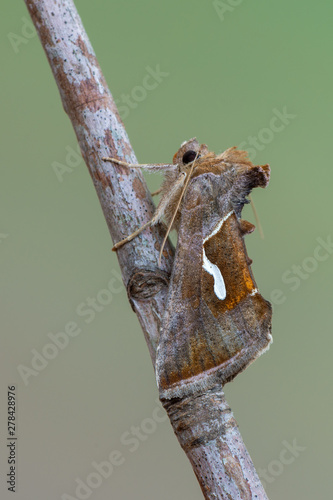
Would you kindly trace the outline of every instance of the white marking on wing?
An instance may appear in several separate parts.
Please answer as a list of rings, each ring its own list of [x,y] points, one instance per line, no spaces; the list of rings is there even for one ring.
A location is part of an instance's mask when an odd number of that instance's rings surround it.
[[[222,218],[213,230],[211,234],[206,237],[203,241],[203,244],[213,236],[218,233],[223,224],[234,212],[232,209],[226,216]]]
[[[226,297],[226,289],[223,277],[221,273],[221,272],[217,266],[209,261],[205,253],[204,247],[203,249],[203,269],[205,269],[209,274],[213,276],[214,280],[214,291],[219,300],[224,300]]]
[[[224,280],[221,272],[219,268],[214,264],[209,261],[205,253],[204,246],[203,248],[203,267],[207,272],[213,276],[214,280],[214,291],[216,295],[220,300],[224,300],[226,297],[226,289]],[[222,218],[213,230],[211,234],[206,237],[203,241],[203,244],[213,236],[218,233],[223,224],[231,215],[235,211],[231,210],[226,216]]]

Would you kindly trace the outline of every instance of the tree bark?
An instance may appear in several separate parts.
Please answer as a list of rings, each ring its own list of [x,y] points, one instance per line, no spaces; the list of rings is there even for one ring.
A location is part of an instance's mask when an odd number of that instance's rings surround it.
[[[39,36],[58,86],[64,109],[70,119],[76,134],[82,154],[91,176],[113,241],[117,242],[151,219],[154,211],[154,206],[141,172],[103,162],[102,157],[109,156],[135,163],[136,159],[124,127],[80,19],[72,0],[25,0],[26,4]],[[225,401],[221,387],[181,400],[162,400],[177,436],[192,465],[206,499],[267,499],[265,493],[243,442],[236,423]],[[170,242],[165,246],[161,266],[158,266],[159,251],[163,238],[163,228],[156,225],[122,247],[117,253],[124,283],[127,289],[130,302],[139,319],[154,366],[160,327],[164,311],[169,279],[174,253]]]
[[[255,469],[253,463],[241,437],[237,424],[227,403],[221,387],[217,386],[208,391],[180,399],[168,400],[161,401],[168,414],[176,435],[190,462],[196,475],[205,498],[211,500],[233,500],[238,499],[247,500],[258,499],[263,500],[268,499]]]

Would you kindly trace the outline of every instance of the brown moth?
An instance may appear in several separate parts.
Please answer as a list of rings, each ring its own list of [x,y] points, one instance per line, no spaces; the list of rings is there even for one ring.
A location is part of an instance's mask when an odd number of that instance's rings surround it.
[[[218,155],[209,151],[206,145],[200,145],[195,138],[183,143],[173,159],[173,164],[143,165],[133,165],[111,159],[105,159],[122,165],[165,171],[165,178],[161,190],[161,199],[152,220],[130,236],[115,245],[115,249],[130,240],[145,228],[157,223],[164,217],[168,225],[167,235],[172,227],[178,230],[178,239],[165,313],[162,323],[156,361],[156,374],[161,398],[182,397],[198,390],[205,390],[216,384],[224,384],[232,379],[269,348],[271,341],[271,305],[259,293],[250,266],[252,261],[248,258],[243,236],[254,231],[254,226],[241,218],[241,212],[253,187],[266,187],[269,181],[270,169],[268,165],[255,167],[247,157],[247,153],[233,147]]]

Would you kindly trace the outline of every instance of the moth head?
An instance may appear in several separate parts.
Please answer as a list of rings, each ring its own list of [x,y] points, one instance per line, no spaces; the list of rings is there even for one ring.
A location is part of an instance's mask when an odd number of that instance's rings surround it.
[[[193,138],[181,144],[181,146],[175,154],[173,158],[173,164],[184,165],[188,164],[194,161],[196,157],[203,156],[208,152],[208,147],[204,144],[200,145],[196,138]]]

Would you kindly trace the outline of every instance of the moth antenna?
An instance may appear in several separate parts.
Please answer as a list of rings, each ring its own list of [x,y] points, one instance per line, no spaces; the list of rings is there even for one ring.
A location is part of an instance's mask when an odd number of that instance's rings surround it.
[[[168,226],[166,234],[162,243],[162,245],[159,254],[158,264],[160,267],[161,263],[161,259],[163,250],[169,234],[171,230],[174,221],[182,200],[187,187],[192,175],[194,168],[196,159],[197,159],[199,152],[197,152],[196,156],[192,163],[191,169],[190,170],[186,176],[186,179],[176,207],[173,214],[172,218]]]
[[[260,236],[263,240],[264,238],[264,234],[262,226],[260,222],[258,214],[255,206],[251,195],[249,195],[249,197],[251,205],[256,222]]]

